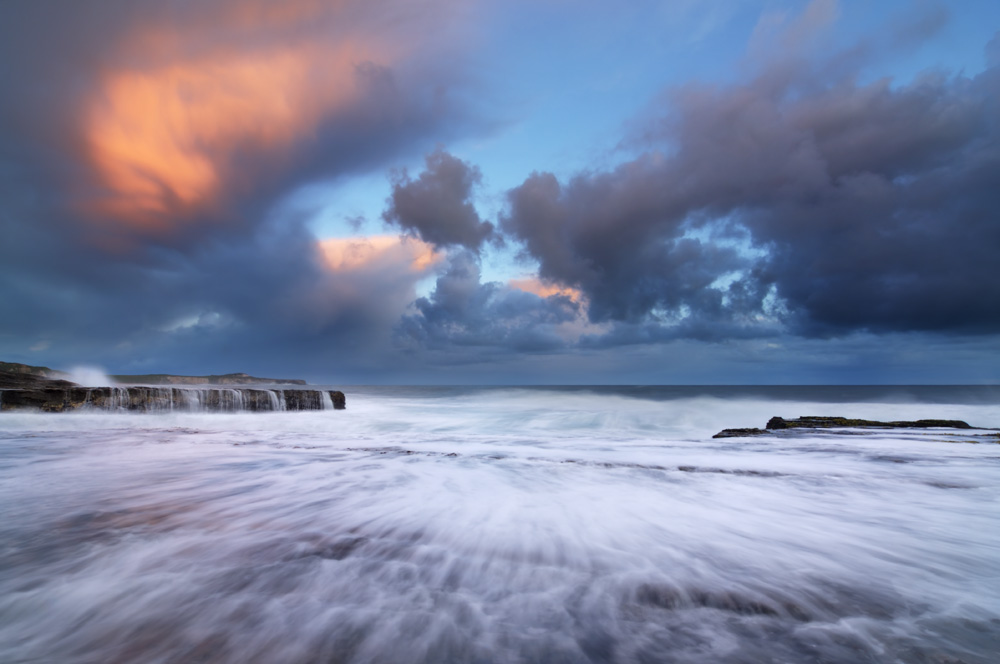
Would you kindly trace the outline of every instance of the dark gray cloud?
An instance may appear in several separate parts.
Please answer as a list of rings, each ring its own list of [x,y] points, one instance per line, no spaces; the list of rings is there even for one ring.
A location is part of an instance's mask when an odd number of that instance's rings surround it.
[[[0,255],[0,352],[7,358],[58,364],[88,359],[116,369],[220,371],[284,366],[291,371],[344,365],[343,347],[378,358],[403,310],[415,299],[414,282],[422,276],[407,262],[378,261],[339,272],[327,265],[305,220],[276,213],[278,202],[302,184],[377,170],[469,129],[471,121],[450,94],[461,74],[450,55],[447,29],[432,43],[421,37],[453,8],[444,0],[374,8],[361,1],[268,3],[261,0],[66,3],[41,0],[36,3],[0,3],[0,60],[11,65],[0,68]]]
[[[589,299],[591,321],[616,321],[613,334],[592,343],[638,342],[679,336],[728,338],[776,332],[775,323],[802,335],[836,335],[859,331],[921,330],[947,332],[996,333],[1000,328],[1000,281],[993,277],[992,257],[1000,247],[1000,127],[997,123],[1000,73],[995,67],[973,78],[927,73],[904,85],[881,80],[863,84],[849,78],[817,79],[825,61],[777,87],[769,69],[747,84],[718,87],[692,85],[673,91],[663,115],[642,136],[650,151],[610,172],[584,173],[562,184],[552,175],[537,172],[509,193],[509,207],[500,227],[522,242],[526,253],[539,261],[542,277],[582,290]]]
[[[209,242],[190,252],[159,250],[156,263],[135,264],[110,261],[94,270],[87,280],[78,282],[42,274],[3,275],[0,309],[4,333],[19,352],[5,355],[26,361],[45,356],[47,363],[63,366],[87,360],[123,370],[197,372],[234,370],[311,372],[311,376],[338,376],[339,372],[377,358],[380,366],[391,343],[390,331],[416,297],[414,285],[418,277],[403,255],[365,262],[349,270],[330,271],[316,248],[314,236],[300,223],[283,220],[265,225],[245,237]],[[29,345],[43,345],[38,355],[25,351]]]
[[[556,351],[567,347],[567,340],[558,334],[557,325],[574,321],[579,315],[579,305],[564,295],[541,296],[494,282],[482,283],[478,256],[466,249],[451,256],[447,270],[437,279],[435,289],[429,297],[417,299],[414,304],[415,313],[404,317],[396,329],[396,342],[404,347],[437,349],[460,347],[494,347],[516,352]]]
[[[563,188],[551,174],[535,174],[509,194],[510,207],[503,221],[505,230],[524,242],[527,253],[540,261],[540,277],[582,290],[588,297],[591,322],[618,321],[636,324],[651,318],[668,325],[694,315],[710,317],[752,315],[761,309],[768,290],[738,275],[753,267],[753,261],[742,254],[733,243],[739,239],[738,229],[719,223],[714,229],[715,239],[689,236],[691,228],[685,213],[670,214],[670,194],[661,182],[660,165],[646,158],[606,174],[578,176]],[[728,276],[734,277],[731,284],[718,283]]]
[[[493,234],[493,225],[480,219],[472,200],[474,188],[481,183],[482,177],[478,168],[451,155],[440,148],[426,156],[426,169],[413,181],[405,170],[394,175],[389,205],[383,216],[385,221],[396,224],[402,229],[416,234],[425,241],[440,247],[459,246],[475,251]]]

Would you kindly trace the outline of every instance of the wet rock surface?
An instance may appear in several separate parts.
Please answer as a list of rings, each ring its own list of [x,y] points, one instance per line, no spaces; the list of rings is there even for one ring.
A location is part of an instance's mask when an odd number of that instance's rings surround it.
[[[968,423],[960,420],[924,419],[913,421],[895,421],[885,422],[836,416],[804,416],[790,421],[780,417],[772,417],[766,425],[766,429],[771,430],[798,428],[829,428],[848,427],[903,428],[940,428],[973,429]]]
[[[726,429],[713,436],[713,438],[743,437],[760,435],[768,433],[767,430],[756,428],[735,428],[733,429]]]
[[[66,380],[50,378],[37,372],[8,370],[0,372],[0,411],[23,410],[39,410],[45,412],[64,412],[87,408],[96,410],[117,411],[160,412],[178,410],[233,412],[300,411],[332,409],[344,409],[347,401],[343,392],[311,389],[273,389],[238,387],[221,388],[133,386],[111,387],[84,387]]]
[[[0,410],[16,409],[20,407],[37,408],[49,412],[60,412],[87,407],[103,410],[119,410],[145,412],[158,412],[174,410],[187,410],[215,412],[303,411],[346,408],[345,395],[341,391],[240,389],[192,389],[139,387],[117,388],[78,388],[19,391],[6,390],[0,396]]]
[[[63,412],[85,409],[112,411],[152,412],[178,411],[233,412],[302,411],[346,408],[346,400],[343,392],[314,390],[271,390],[244,388],[240,389],[199,389],[136,387],[114,387],[86,388],[69,384],[69,387],[57,386],[0,390],[0,411],[27,410],[39,410],[43,412]]]
[[[827,429],[850,428],[891,429],[900,428],[918,429],[945,428],[967,430],[980,429],[960,420],[926,419],[911,421],[880,421],[832,416],[804,416],[794,419],[786,419],[776,416],[768,421],[765,429],[753,428],[740,428],[726,429],[714,435],[713,438],[743,437],[765,435],[784,430],[795,429]]]

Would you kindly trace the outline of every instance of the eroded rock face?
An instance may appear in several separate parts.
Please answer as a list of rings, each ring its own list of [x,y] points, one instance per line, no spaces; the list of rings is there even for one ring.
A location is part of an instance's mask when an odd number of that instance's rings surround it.
[[[271,380],[251,377],[246,374],[228,374],[221,376],[211,376],[219,386],[201,387],[180,387],[148,385],[87,388],[59,378],[65,375],[47,368],[11,363],[0,362],[0,410],[39,410],[45,412],[61,412],[82,409],[114,411],[161,412],[177,410],[221,412],[295,411],[343,409],[347,406],[343,392],[308,389],[268,389],[253,387],[223,387],[227,382],[243,380],[247,382]],[[198,378],[160,375],[161,378],[192,380]],[[285,383],[306,384],[299,380],[289,380]]]
[[[155,412],[182,411],[227,412],[305,411],[310,410],[343,409],[347,406],[345,395],[339,391],[304,390],[300,389],[209,388],[137,387],[111,387],[85,388],[63,381],[47,381],[48,385],[0,390],[0,410],[39,410],[45,412],[61,412],[84,409],[115,411]]]

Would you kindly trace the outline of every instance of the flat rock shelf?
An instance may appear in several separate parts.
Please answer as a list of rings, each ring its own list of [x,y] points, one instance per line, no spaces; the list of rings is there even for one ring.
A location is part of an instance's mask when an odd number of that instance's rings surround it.
[[[960,420],[926,419],[911,421],[882,421],[848,418],[837,416],[803,416],[796,419],[786,419],[775,416],[768,421],[765,429],[755,428],[740,428],[726,429],[714,435],[713,438],[747,437],[772,434],[778,431],[797,429],[891,429],[899,428],[917,429],[946,428],[950,429],[973,430],[980,429]]]
[[[62,412],[80,410],[151,412],[187,411],[214,412],[259,412],[324,410],[343,409],[347,406],[344,393],[336,390],[237,388],[189,388],[140,386],[87,388],[59,381],[62,385],[51,385],[17,389],[0,389],[0,411],[25,410],[39,410],[45,412]]]

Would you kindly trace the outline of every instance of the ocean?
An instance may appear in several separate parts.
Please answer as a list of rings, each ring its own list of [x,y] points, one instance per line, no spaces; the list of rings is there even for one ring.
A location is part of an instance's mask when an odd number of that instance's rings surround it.
[[[1,413],[0,418],[0,663],[448,663],[721,662],[994,664],[1000,657],[1000,439],[986,431],[922,430],[788,431],[765,437],[712,439],[723,428],[762,427],[771,416],[831,415],[882,420],[960,419],[981,427],[1000,427],[1000,387],[574,387],[570,388],[342,387],[348,410],[286,413]]]

